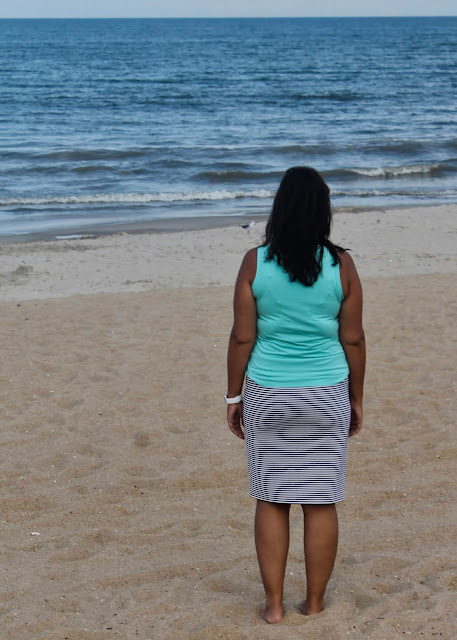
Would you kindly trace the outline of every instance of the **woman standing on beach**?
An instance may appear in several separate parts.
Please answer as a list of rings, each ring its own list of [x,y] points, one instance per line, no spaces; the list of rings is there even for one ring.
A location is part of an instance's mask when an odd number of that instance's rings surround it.
[[[308,597],[298,606],[305,615],[319,613],[324,607],[324,595],[335,561],[338,538],[338,523],[335,503],[344,499],[347,438],[359,432],[362,425],[362,403],[365,362],[365,343],[362,322],[362,288],[351,255],[330,241],[331,213],[329,189],[318,172],[308,167],[293,167],[286,172],[279,187],[267,225],[264,244],[247,252],[240,268],[234,293],[234,322],[228,352],[227,419],[231,431],[240,438],[246,438],[250,495],[257,500],[255,519],[255,540],[258,560],[266,597],[262,616],[269,623],[279,622],[283,616],[283,585],[289,545],[289,510],[291,504],[301,504],[304,516],[304,547]],[[246,373],[244,400],[241,394]]]

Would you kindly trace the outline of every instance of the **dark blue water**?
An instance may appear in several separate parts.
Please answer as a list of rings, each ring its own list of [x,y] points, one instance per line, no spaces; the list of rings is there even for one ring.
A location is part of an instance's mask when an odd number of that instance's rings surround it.
[[[83,225],[188,216],[266,213],[283,171],[294,164],[308,164],[323,172],[331,188],[334,206],[390,206],[457,201],[457,18],[346,19],[0,20],[0,235],[51,229],[73,229]]]

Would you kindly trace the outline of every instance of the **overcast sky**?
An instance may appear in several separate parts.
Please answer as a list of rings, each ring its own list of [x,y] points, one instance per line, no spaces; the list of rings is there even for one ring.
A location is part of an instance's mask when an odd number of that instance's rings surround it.
[[[14,0],[0,0],[0,18],[81,17],[228,17],[335,16],[384,16],[457,15],[457,0],[397,0],[393,1],[377,0],[303,0]]]

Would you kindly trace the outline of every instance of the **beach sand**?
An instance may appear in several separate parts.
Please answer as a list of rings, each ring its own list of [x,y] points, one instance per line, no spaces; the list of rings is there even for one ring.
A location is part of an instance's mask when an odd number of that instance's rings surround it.
[[[2,465],[0,501],[3,576],[0,598],[3,640],[103,640],[111,638],[169,640],[340,640],[344,638],[391,640],[404,637],[456,639],[455,607],[457,586],[456,431],[457,206],[335,215],[334,242],[350,247],[364,283],[368,363],[364,430],[349,441],[346,498],[339,506],[340,546],[323,613],[305,619],[295,608],[304,595],[301,508],[291,507],[291,546],[285,584],[286,614],[281,624],[269,627],[258,615],[264,599],[253,542],[254,500],[249,497],[245,445],[228,430],[225,421],[225,354],[230,327],[233,284],[243,251],[259,242],[264,226],[260,224],[249,232],[237,227],[168,234],[117,235],[83,240],[1,245],[0,250],[1,368],[0,372]]]

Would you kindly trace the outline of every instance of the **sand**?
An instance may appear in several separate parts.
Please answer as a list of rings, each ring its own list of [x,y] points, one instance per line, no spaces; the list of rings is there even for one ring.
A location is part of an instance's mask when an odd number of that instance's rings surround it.
[[[16,244],[2,244],[0,239],[0,300],[19,300],[104,292],[121,292],[144,291],[157,288],[203,287],[217,285],[232,286],[243,255],[248,249],[260,243],[266,224],[258,223],[249,232],[237,224],[226,228],[205,229],[172,233],[117,234],[92,238]],[[348,213],[338,213],[334,216],[333,239],[342,246],[350,248],[362,276],[390,276],[457,272],[457,205],[444,205],[428,208]]]
[[[269,626],[259,616],[263,595],[255,554],[252,529],[255,501],[249,497],[245,445],[225,425],[225,353],[231,322],[232,285],[242,252],[257,244],[264,228],[259,224],[249,233],[237,227],[170,234],[119,235],[93,239],[0,246],[2,358],[0,371],[2,468],[0,496],[3,578],[0,592],[1,640],[73,640],[112,639],[196,640],[395,639],[404,637],[453,640],[457,637],[455,607],[457,586],[456,431],[457,206],[390,212],[341,214],[335,218],[334,241],[352,247],[365,289],[365,325],[369,352],[364,430],[349,443],[346,500],[339,505],[340,545],[334,573],[329,584],[325,612],[305,619],[295,608],[304,593],[301,508],[291,507],[292,539],[286,578],[286,615],[281,625]]]

